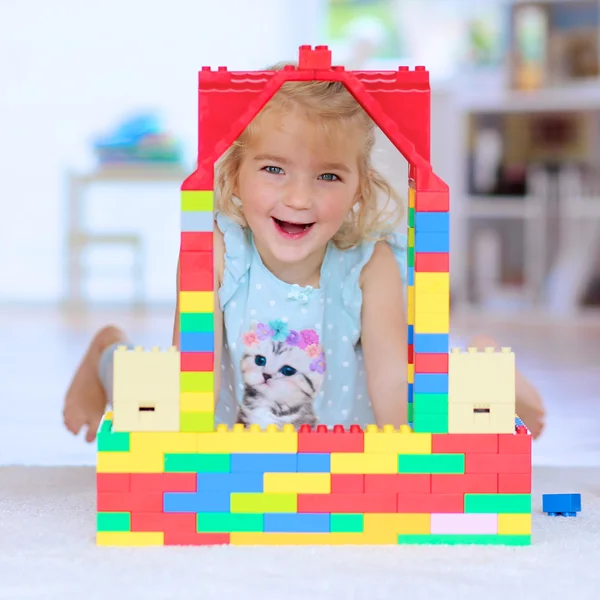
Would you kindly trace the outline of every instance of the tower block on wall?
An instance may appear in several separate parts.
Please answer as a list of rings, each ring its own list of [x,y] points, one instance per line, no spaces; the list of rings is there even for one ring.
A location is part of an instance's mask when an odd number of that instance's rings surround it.
[[[196,171],[183,183],[181,198],[181,239],[179,263],[180,348],[163,351],[121,348],[114,353],[114,411],[106,414],[98,434],[97,477],[97,544],[110,546],[205,545],[501,544],[525,545],[531,542],[531,436],[514,412],[514,356],[510,350],[449,350],[449,190],[429,165],[429,77],[424,67],[381,72],[348,72],[331,64],[331,52],[324,46],[300,48],[299,66],[277,71],[239,72],[204,67],[199,74],[199,155]],[[407,283],[409,336],[409,426],[375,426],[292,428],[215,425],[214,366],[213,164],[234,141],[285,81],[312,80],[340,80],[409,162],[409,266]]]

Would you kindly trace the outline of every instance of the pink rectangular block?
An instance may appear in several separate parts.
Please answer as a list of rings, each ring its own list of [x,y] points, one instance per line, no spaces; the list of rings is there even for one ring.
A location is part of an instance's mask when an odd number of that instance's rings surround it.
[[[431,514],[431,534],[498,534],[497,514],[462,514],[459,513],[455,514]]]

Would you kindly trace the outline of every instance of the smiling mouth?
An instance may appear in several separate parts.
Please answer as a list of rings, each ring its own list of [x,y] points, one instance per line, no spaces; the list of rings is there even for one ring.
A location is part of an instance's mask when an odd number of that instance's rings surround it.
[[[278,229],[285,234],[289,236],[299,236],[304,234],[308,232],[312,227],[315,223],[297,223],[285,221],[280,220],[273,217],[273,220]]]

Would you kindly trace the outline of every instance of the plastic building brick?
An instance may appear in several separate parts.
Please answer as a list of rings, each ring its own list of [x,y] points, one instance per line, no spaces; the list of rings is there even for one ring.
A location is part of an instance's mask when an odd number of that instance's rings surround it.
[[[542,497],[542,510],[550,516],[556,516],[575,517],[581,510],[581,494],[544,494]]]
[[[531,436],[514,411],[514,356],[511,351],[449,353],[450,247],[449,187],[433,173],[430,163],[430,97],[428,72],[422,67],[375,72],[346,70],[331,64],[331,51],[325,46],[301,46],[298,67],[289,66],[280,71],[234,72],[203,67],[199,75],[199,153],[196,170],[182,183],[179,268],[180,348],[164,351],[120,350],[115,353],[115,410],[105,415],[98,434],[97,471],[97,545],[123,546],[220,545],[529,544],[531,539]],[[408,192],[408,259],[407,286],[409,426],[375,426],[294,427],[215,426],[214,369],[214,309],[216,297],[213,262],[214,163],[285,82],[309,80],[341,81],[410,164]],[[565,494],[549,507],[568,515],[581,507]]]

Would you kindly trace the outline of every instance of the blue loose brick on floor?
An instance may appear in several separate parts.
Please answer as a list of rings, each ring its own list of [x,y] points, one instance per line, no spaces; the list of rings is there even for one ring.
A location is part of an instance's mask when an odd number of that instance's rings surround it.
[[[223,512],[230,512],[230,492],[204,492],[200,493],[170,492],[165,492],[163,504],[165,513],[170,513]]]
[[[543,512],[554,514],[574,514],[581,511],[581,494],[543,494],[542,496]]]
[[[417,212],[415,214],[415,229],[418,233],[427,232],[449,232],[450,222],[450,216],[448,212]]]
[[[297,454],[260,454],[254,453],[244,454],[240,453],[231,455],[231,473],[244,472],[256,472],[260,473],[271,472],[297,472]]]
[[[448,393],[448,374],[415,374],[414,387],[417,393]]]
[[[180,335],[180,352],[214,352],[214,336],[213,332],[182,332]]]
[[[213,211],[182,211],[180,222],[182,232],[213,232]]]
[[[442,253],[446,253],[450,251],[449,233],[443,232],[436,232],[434,233],[426,232],[415,234],[415,252],[420,253],[434,253],[438,252]]]
[[[297,456],[297,472],[320,473],[326,473],[330,472],[330,453],[299,453]]]
[[[330,533],[330,515],[325,513],[314,514],[312,513],[290,513],[286,514],[272,513],[268,513],[264,515],[264,532],[279,533]]]
[[[235,492],[263,492],[263,473],[259,472],[242,472],[238,473],[199,473],[197,477],[197,492],[226,492],[230,493]]]
[[[414,351],[418,353],[449,353],[449,334],[414,334]]]

